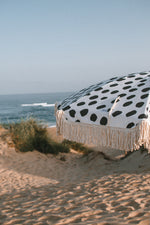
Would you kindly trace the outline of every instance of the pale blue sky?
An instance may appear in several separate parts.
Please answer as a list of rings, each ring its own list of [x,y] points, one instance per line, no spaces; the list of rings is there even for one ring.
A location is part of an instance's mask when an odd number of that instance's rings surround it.
[[[66,91],[76,91],[110,77],[140,71],[150,70],[150,0],[0,0],[0,94],[27,93],[34,93]]]

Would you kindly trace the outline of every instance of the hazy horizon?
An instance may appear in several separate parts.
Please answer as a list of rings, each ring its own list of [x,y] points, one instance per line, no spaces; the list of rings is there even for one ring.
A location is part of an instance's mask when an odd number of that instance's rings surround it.
[[[0,96],[4,96],[9,95],[7,96],[12,95],[37,95],[42,94],[40,95],[44,94],[43,95],[47,94],[54,95],[52,94],[57,94],[66,93],[71,94],[77,91],[56,91],[58,92],[54,91],[52,92],[34,92],[28,93],[30,92],[24,93],[14,93],[0,94]]]
[[[150,1],[146,0],[112,0],[75,0],[31,0],[21,1],[17,0],[9,1],[0,0],[0,29],[1,33],[0,38],[0,95],[15,94],[40,93],[73,92],[114,76],[126,75],[130,73],[150,70],[149,56],[150,48],[149,39],[150,41],[150,32],[149,28],[150,22]]]

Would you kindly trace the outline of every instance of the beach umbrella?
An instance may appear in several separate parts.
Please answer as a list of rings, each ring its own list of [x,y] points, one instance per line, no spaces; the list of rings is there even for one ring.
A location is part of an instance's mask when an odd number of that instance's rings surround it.
[[[146,72],[134,73],[119,77],[114,77],[91,86],[71,95],[56,106],[56,122],[57,132],[62,135],[66,139],[86,144],[92,144],[95,146],[102,146],[121,150],[130,151],[138,149],[142,145],[150,150],[150,84],[150,71]]]

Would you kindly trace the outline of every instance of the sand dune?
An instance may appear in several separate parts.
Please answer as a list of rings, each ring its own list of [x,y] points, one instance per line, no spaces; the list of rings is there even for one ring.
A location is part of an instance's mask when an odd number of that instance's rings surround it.
[[[25,153],[16,152],[13,148],[9,148],[6,144],[1,141],[0,148],[0,224],[8,225],[27,224],[45,225],[46,224],[67,224],[106,224],[114,225],[123,224],[139,224],[150,225],[150,156],[146,151],[142,153],[139,151],[135,152],[123,160],[106,160],[102,154],[98,152],[90,153],[87,157],[72,150],[67,154],[60,154],[56,156],[50,155],[44,155],[36,151]],[[54,130],[49,132],[55,132],[55,128]]]

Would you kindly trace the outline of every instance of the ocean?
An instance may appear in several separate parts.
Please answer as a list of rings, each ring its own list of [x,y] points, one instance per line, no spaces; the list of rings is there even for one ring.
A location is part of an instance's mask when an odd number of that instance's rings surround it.
[[[53,93],[33,94],[26,94],[6,95],[0,95],[0,123],[2,124],[15,123],[27,118],[32,117],[41,122],[49,126],[54,126],[56,125],[56,121],[54,113],[55,109],[54,110],[55,103],[63,100],[67,97],[73,93],[68,92],[64,92],[62,93]]]

